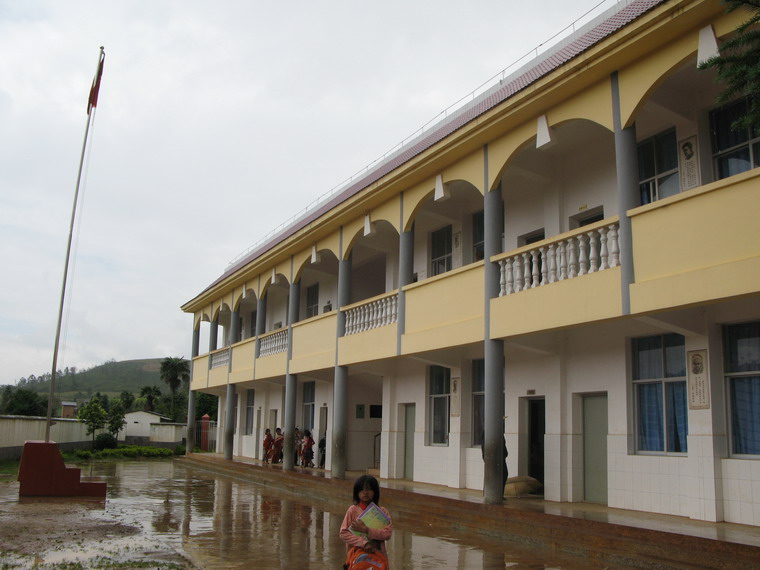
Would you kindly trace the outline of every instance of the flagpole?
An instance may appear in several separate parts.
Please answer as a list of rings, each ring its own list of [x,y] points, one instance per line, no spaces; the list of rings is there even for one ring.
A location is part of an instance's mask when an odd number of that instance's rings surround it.
[[[52,422],[52,411],[56,380],[58,355],[64,308],[68,272],[77,206],[86,151],[87,142],[91,123],[96,108],[105,55],[104,49],[101,45],[96,74],[90,92],[87,111],[88,115],[79,165],[71,216],[62,283],[57,324],[55,338],[52,364],[50,388],[48,400],[45,435],[45,442],[50,442],[50,430]]]

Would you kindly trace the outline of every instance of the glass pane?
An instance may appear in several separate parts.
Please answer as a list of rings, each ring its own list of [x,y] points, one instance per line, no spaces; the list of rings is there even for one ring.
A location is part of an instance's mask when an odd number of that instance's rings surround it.
[[[748,140],[748,134],[746,129],[734,130],[731,125],[747,111],[746,100],[742,100],[712,112],[711,116],[714,152],[719,152],[745,142]]]
[[[432,233],[431,246],[431,257],[434,259],[442,257],[451,254],[451,243],[452,227],[449,225]]]
[[[656,167],[657,174],[678,168],[678,162],[676,138],[675,130],[671,130],[655,137]]]
[[[430,372],[431,376],[430,393],[432,395],[445,394],[449,394],[449,384],[450,372],[448,368],[437,366],[431,366]]]
[[[655,160],[654,143],[653,139],[649,139],[639,144],[638,149],[639,181],[654,177],[656,173],[655,166]]]
[[[721,179],[749,170],[751,168],[749,152],[749,147],[745,147],[730,153],[717,157],[718,178]]]
[[[658,199],[664,198],[678,194],[680,191],[680,182],[678,172],[675,172],[658,179]]]
[[[432,442],[435,444],[446,444],[448,441],[448,397],[434,397],[432,400]]]
[[[753,144],[753,167],[757,167],[760,166],[760,142]]]
[[[743,372],[760,370],[760,323],[755,322],[725,327],[726,349],[726,357],[725,355],[726,369],[729,372]]]
[[[633,376],[635,380],[646,379],[663,378],[662,350],[662,338],[658,336],[638,339],[634,339],[633,344]]]
[[[472,364],[473,373],[472,382],[472,392],[483,392],[485,388],[485,363],[483,359],[474,360]]]
[[[733,448],[734,453],[743,454],[760,455],[760,377],[731,378],[730,390],[732,418],[731,417]]]
[[[688,421],[686,391],[686,381],[683,382],[670,382],[666,383],[666,417],[667,415],[668,452],[687,452]]]
[[[664,451],[663,426],[662,383],[653,383],[649,384],[637,384],[637,388],[639,451]]]
[[[673,378],[674,377],[682,377],[686,375],[685,349],[684,346],[684,336],[677,334],[667,334],[663,335],[665,366],[665,377]]]
[[[654,181],[648,181],[640,184],[640,195],[641,205],[650,204],[653,200]]]

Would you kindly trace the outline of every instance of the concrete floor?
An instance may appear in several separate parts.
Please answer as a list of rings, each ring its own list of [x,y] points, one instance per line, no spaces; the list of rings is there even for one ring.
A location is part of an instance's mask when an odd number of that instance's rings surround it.
[[[728,523],[712,523],[680,517],[611,508],[593,503],[561,503],[545,501],[539,496],[508,498],[502,506],[484,505],[482,492],[408,481],[380,479],[383,501],[398,523],[426,520],[444,533],[470,533],[479,540],[510,541],[571,553],[615,566],[662,568],[760,568],[760,528]],[[185,458],[195,466],[291,491],[300,495],[319,496],[320,500],[345,502],[355,479],[362,472],[349,472],[343,480],[332,479],[328,470],[297,468],[290,472],[283,471],[280,465],[269,465],[253,459],[238,457],[229,462],[218,454],[193,454]]]

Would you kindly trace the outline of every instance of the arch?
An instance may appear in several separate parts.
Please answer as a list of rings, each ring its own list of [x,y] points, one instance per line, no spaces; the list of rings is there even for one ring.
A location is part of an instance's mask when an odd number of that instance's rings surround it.
[[[304,272],[310,269],[325,272],[332,272],[333,265],[337,272],[338,258],[337,253],[330,248],[316,250],[321,259],[313,264],[311,260],[311,253],[301,259],[299,264],[295,267],[295,271],[293,281],[298,282],[302,280]]]
[[[447,180],[444,178],[443,182],[448,185],[450,196],[448,199],[437,202],[432,200],[435,189],[434,186],[430,187],[424,195],[417,194],[417,201],[409,207],[405,202],[405,218],[408,210],[408,222],[404,225],[407,232],[418,218],[421,212],[426,209],[438,210],[438,215],[454,218],[461,210],[463,203],[470,202],[475,198],[479,200],[479,209],[482,209],[482,201],[483,195],[477,186],[466,180],[456,179],[451,179]],[[479,198],[474,195],[477,194]]]
[[[359,242],[367,240],[374,240],[373,249],[379,250],[384,244],[380,242],[379,237],[387,245],[387,238],[392,235],[396,237],[396,250],[398,249],[397,242],[399,234],[396,225],[383,219],[371,221],[375,226],[376,230],[374,234],[370,236],[364,236],[363,231],[364,225],[354,230],[353,234],[346,239],[347,236],[344,235],[344,259],[347,259]]]

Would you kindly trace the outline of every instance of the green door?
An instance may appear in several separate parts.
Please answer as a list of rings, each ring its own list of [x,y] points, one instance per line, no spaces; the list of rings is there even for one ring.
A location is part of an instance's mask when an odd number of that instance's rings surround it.
[[[408,404],[404,406],[405,410],[404,446],[404,479],[413,480],[414,476],[414,443],[415,421],[415,404]]]
[[[583,397],[583,432],[584,454],[584,499],[589,502],[607,504],[607,444],[608,422],[607,395],[594,395]]]

